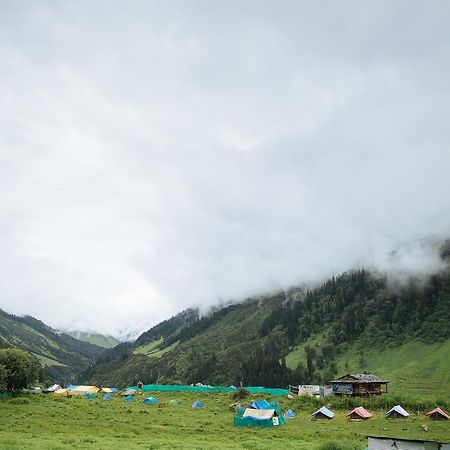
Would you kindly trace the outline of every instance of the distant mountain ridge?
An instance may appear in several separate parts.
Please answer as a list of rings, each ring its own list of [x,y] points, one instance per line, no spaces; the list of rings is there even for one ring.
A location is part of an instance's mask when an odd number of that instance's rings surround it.
[[[30,316],[19,317],[8,313],[0,309],[0,347],[14,347],[33,353],[43,366],[43,378],[58,382],[73,381],[78,374],[94,362],[95,358],[101,355],[106,350],[101,347],[75,338],[66,333],[58,332],[41,321]]]
[[[189,309],[153,327],[139,337],[135,342],[122,344],[108,351],[80,376],[79,381],[120,385],[131,385],[139,379],[146,383],[170,383],[239,384],[285,387],[289,384],[322,383],[345,371],[362,371],[382,367],[379,376],[396,377],[394,384],[405,386],[422,385],[433,379],[438,390],[449,393],[450,379],[447,357],[450,353],[450,271],[429,276],[426,282],[412,279],[394,288],[386,277],[361,270],[334,277],[312,290],[294,289],[263,298],[251,299],[214,310],[202,317],[196,309]],[[427,355],[427,376],[411,347],[404,343],[415,343],[419,354]],[[395,362],[410,360],[407,380],[402,380],[402,372]],[[389,365],[381,365],[376,355],[384,351]]]

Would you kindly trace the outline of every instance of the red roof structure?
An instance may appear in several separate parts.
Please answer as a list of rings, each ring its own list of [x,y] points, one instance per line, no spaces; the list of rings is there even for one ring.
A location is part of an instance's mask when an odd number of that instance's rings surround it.
[[[432,419],[439,420],[439,419],[446,420],[450,419],[450,417],[445,411],[438,407],[434,409],[425,414],[428,417]]]
[[[368,419],[374,415],[369,412],[365,408],[361,406],[355,408],[348,414],[346,415],[351,419],[362,419],[364,420]]]

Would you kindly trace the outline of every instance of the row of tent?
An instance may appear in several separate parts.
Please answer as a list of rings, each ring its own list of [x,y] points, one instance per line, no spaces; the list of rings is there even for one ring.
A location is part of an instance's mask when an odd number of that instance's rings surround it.
[[[68,397],[74,395],[87,395],[89,394],[94,395],[99,393],[99,392],[107,394],[119,393],[119,389],[115,388],[103,387],[105,388],[99,388],[95,386],[90,386],[82,385],[78,386],[70,384],[64,388],[57,384],[55,384],[47,389],[43,390],[44,393],[52,393],[57,396],[63,396]]]
[[[286,419],[291,419],[296,417],[296,413],[289,408],[281,417],[279,406],[274,402],[268,402],[264,400],[248,404],[242,407],[242,405],[236,408],[236,414],[234,421],[234,426],[257,427],[270,428],[276,426],[284,425]],[[353,420],[366,420],[374,415],[368,411],[364,407],[360,406],[350,411],[346,416]],[[312,417],[318,420],[323,419],[331,420],[336,414],[327,407],[323,406],[316,411],[312,413]],[[386,416],[392,418],[405,418],[409,416],[405,409],[400,405],[396,405],[387,412]],[[440,408],[436,408],[426,413],[426,416],[432,419],[440,419],[447,420],[450,418],[448,414]]]
[[[360,407],[355,408],[349,413],[347,415],[350,419],[361,420],[366,420],[373,416],[373,414],[366,410],[364,407],[360,406]],[[386,412],[386,416],[390,418],[407,418],[409,414],[401,405],[397,405]],[[445,411],[438,407],[424,414],[431,419],[440,420],[446,420],[450,419],[450,417]],[[331,420],[334,416],[336,414],[329,409],[323,406],[316,411],[311,415],[316,419],[326,419]]]

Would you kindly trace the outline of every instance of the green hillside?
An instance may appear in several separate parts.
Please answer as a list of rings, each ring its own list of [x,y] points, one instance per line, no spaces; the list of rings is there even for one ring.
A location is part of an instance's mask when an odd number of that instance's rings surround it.
[[[79,373],[93,363],[96,357],[100,356],[104,349],[95,345],[81,341],[67,334],[57,332],[42,322],[30,316],[18,317],[0,310],[0,347],[14,347],[30,352],[38,359],[43,367],[43,378],[60,383],[73,380]]]
[[[145,383],[197,383],[225,385],[235,384],[285,387],[289,384],[324,383],[348,371],[370,371],[391,381],[389,388],[418,394],[448,397],[450,362],[450,273],[440,274],[419,283],[413,279],[395,287],[385,278],[363,271],[341,274],[310,290],[294,289],[264,298],[249,299],[241,303],[215,309],[203,316],[191,309],[157,325],[139,337],[135,343],[121,344],[98,359],[97,363],[80,376],[80,381],[121,385],[129,385],[141,380]]]
[[[81,341],[89,343],[105,349],[112,348],[121,342],[115,337],[109,335],[105,335],[97,333],[93,333],[77,331],[67,331],[66,333],[71,336]]]

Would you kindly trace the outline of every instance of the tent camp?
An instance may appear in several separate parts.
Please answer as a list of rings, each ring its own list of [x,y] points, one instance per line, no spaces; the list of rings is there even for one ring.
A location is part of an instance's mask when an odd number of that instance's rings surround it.
[[[295,418],[296,416],[296,414],[290,409],[288,410],[287,410],[283,416],[285,418],[292,419],[290,418]]]
[[[320,420],[324,419],[331,420],[334,416],[336,414],[324,406],[322,406],[322,407],[313,413],[311,414],[316,420]]]
[[[435,420],[446,420],[450,419],[449,415],[443,410],[440,408],[438,407],[434,409],[425,414],[428,418]]]
[[[398,405],[397,405],[392,408],[386,413],[386,416],[390,418],[405,418],[409,416],[409,413],[405,411],[405,410],[402,406]]]
[[[347,415],[350,419],[355,420],[366,420],[373,416],[370,412],[365,409],[365,408],[361,406],[355,408],[349,413]]]
[[[148,397],[144,399],[143,403],[147,405],[154,405],[158,403],[157,399],[153,397]]]
[[[111,394],[105,394],[103,398],[103,400],[108,400],[106,401],[110,400],[113,400],[113,398]]]
[[[201,408],[205,405],[203,403],[197,400],[197,402],[196,400],[192,406],[192,408],[197,409]]]
[[[252,427],[256,427],[271,428],[275,426],[279,426],[284,424],[285,422],[284,418],[279,416],[275,409],[260,409],[248,408],[243,411],[242,415],[238,414],[234,419],[234,426]]]
[[[98,387],[94,386],[86,386],[82,385],[70,390],[70,394],[73,395],[85,395],[90,393],[91,394],[95,394],[101,390]]]

